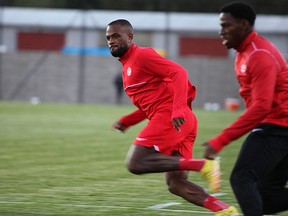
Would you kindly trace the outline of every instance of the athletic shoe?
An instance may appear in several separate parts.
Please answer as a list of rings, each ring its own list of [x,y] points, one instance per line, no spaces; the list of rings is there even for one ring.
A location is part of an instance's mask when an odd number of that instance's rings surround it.
[[[201,176],[206,180],[208,181],[209,187],[212,193],[216,193],[220,191],[221,185],[221,177],[220,164],[219,157],[218,157],[214,160],[205,160],[205,162],[201,170],[200,171]]]
[[[239,216],[239,213],[235,207],[231,206],[229,208],[216,212],[215,211],[215,216]]]

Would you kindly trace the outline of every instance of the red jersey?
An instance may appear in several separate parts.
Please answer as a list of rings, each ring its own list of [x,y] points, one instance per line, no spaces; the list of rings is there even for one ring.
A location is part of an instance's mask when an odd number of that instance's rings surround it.
[[[235,122],[221,132],[217,137],[210,140],[209,142],[217,152],[224,146],[245,134],[261,123],[270,123],[282,126],[288,127],[288,68],[287,63],[281,54],[273,44],[253,31],[247,37],[237,48],[237,53],[235,61],[235,71],[240,87],[239,93],[244,100],[247,109]]]
[[[123,117],[120,121],[127,127],[139,122],[145,118],[151,119],[155,113],[163,112],[170,113],[172,118],[178,117],[185,118],[184,111],[188,104],[191,109],[191,101],[195,98],[196,91],[194,86],[189,82],[187,71],[181,66],[163,57],[157,53],[151,48],[145,48],[132,44],[129,50],[119,59],[123,67],[123,74],[122,72],[124,88],[126,93],[130,98],[132,102],[139,110],[128,116]]]

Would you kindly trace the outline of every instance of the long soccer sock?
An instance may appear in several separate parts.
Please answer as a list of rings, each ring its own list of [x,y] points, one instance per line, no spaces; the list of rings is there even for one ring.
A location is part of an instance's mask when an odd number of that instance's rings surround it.
[[[180,158],[179,161],[179,169],[182,170],[199,171],[200,171],[203,166],[205,162],[205,160],[203,159],[190,159]]]
[[[219,200],[212,196],[208,196],[204,201],[203,206],[204,207],[214,212],[216,212],[229,208],[227,207],[231,206]]]

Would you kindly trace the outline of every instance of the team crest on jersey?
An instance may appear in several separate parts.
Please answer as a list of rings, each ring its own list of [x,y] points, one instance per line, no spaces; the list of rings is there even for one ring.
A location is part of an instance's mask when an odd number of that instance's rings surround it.
[[[242,73],[245,73],[247,69],[247,65],[243,64],[242,63],[240,70]]]
[[[127,69],[127,76],[130,76],[132,74],[132,70],[129,66]]]

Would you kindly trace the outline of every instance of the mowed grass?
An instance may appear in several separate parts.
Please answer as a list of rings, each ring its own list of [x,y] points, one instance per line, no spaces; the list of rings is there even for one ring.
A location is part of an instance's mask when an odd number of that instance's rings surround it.
[[[33,105],[27,103],[16,103],[0,102],[0,216],[42,216],[46,215],[69,216],[79,216],[144,215],[163,215],[167,216],[178,215],[213,215],[204,208],[195,206],[168,192],[162,173],[137,176],[130,174],[125,167],[125,157],[131,143],[145,122],[131,128],[124,134],[111,130],[111,125],[121,116],[135,109],[131,106],[97,105],[45,104]],[[198,109],[194,110],[199,119],[199,134],[194,149],[194,158],[202,158],[203,148],[200,144],[208,139],[213,137],[238,116],[239,112],[220,111],[210,112]],[[233,195],[228,181],[230,172],[234,163],[242,140],[238,140],[224,149],[220,154],[222,158],[223,185],[222,189],[223,195],[218,198],[239,207]],[[207,184],[200,178],[198,173],[190,173],[190,179],[196,183],[206,188]],[[175,201],[180,205],[172,205],[155,211],[149,207],[160,204],[170,203]]]

